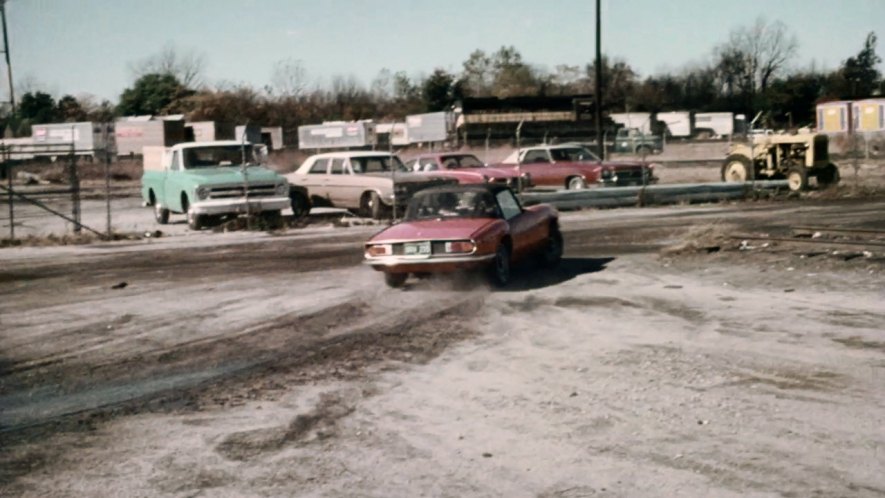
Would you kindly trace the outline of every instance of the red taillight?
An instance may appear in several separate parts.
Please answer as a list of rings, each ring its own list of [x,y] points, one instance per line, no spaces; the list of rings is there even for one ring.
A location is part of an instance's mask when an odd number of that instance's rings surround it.
[[[375,257],[379,256],[383,256],[392,254],[392,250],[391,245],[387,244],[368,245],[365,253],[369,256]]]
[[[445,243],[445,253],[470,253],[474,251],[476,247],[474,241],[453,241]]]

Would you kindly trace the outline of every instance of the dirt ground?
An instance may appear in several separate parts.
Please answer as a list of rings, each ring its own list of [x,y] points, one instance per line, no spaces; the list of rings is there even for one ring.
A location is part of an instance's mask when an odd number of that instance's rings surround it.
[[[548,273],[522,267],[510,288],[493,292],[480,282],[442,279],[411,281],[404,290],[386,290],[379,274],[361,265],[361,244],[377,227],[334,228],[323,224],[281,232],[191,233],[174,224],[159,238],[81,246],[8,248],[0,250],[0,496],[367,496],[388,497],[443,496],[631,497],[638,496],[885,496],[885,284],[885,245],[763,242],[748,236],[785,237],[798,225],[885,230],[885,195],[810,196],[769,201],[568,212],[561,214],[567,252],[561,267]],[[125,217],[136,231],[150,225],[150,213],[129,197]],[[100,204],[86,210],[100,220]]]

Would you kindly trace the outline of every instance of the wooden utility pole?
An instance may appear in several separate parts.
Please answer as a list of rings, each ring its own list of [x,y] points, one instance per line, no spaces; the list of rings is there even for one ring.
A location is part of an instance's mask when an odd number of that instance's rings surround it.
[[[6,0],[0,0],[0,18],[2,18],[3,39],[5,59],[7,67],[7,71],[9,90],[9,95],[12,113],[15,113],[15,100],[13,86],[13,82],[7,33],[5,8]]]
[[[602,68],[601,45],[601,0],[596,0],[596,34],[595,87],[595,111],[596,133],[596,141],[598,145],[597,153],[600,158],[605,157],[604,150],[605,145],[603,142],[602,117]]]

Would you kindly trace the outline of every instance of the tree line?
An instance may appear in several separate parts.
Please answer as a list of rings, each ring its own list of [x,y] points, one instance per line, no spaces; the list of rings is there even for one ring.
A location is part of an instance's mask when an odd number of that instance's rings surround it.
[[[286,59],[275,64],[270,82],[261,88],[243,84],[220,83],[211,87],[203,82],[204,57],[192,52],[182,53],[167,45],[161,52],[130,67],[136,80],[122,92],[117,104],[66,95],[57,100],[44,91],[25,92],[16,111],[2,117],[5,130],[18,136],[30,133],[30,125],[39,123],[113,120],[116,116],[185,114],[190,121],[249,122],[281,127],[293,133],[297,126],[331,120],[375,119],[379,121],[402,120],[406,115],[444,110],[463,97],[554,96],[595,93],[595,63],[580,65],[556,65],[552,70],[525,61],[515,46],[504,46],[491,54],[479,49],[469,54],[458,73],[436,68],[430,75],[417,77],[383,68],[367,86],[352,76],[335,76],[328,85],[311,84],[304,66],[296,59]],[[784,23],[760,18],[753,25],[734,29],[727,40],[714,47],[707,61],[678,71],[641,78],[627,61],[602,56],[603,107],[606,112],[656,112],[677,110],[728,111],[751,116],[762,110],[766,126],[775,127],[813,125],[815,103],[838,99],[858,99],[885,95],[885,84],[877,67],[881,59],[876,53],[877,34],[868,33],[858,53],[843,60],[837,69],[794,68],[799,43]]]

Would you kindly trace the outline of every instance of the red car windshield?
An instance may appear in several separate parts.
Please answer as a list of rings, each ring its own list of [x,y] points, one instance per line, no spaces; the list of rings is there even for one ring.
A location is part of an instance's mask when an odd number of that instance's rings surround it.
[[[440,157],[440,161],[445,169],[471,168],[482,167],[485,165],[475,156],[471,155],[452,155],[448,156],[444,156]]]
[[[582,147],[571,147],[567,148],[551,148],[550,153],[554,161],[560,162],[579,162],[583,161],[598,162],[599,158],[593,153],[587,149]]]
[[[405,216],[406,221],[429,219],[487,217],[496,218],[501,216],[494,198],[489,192],[481,190],[467,191],[447,191],[419,192],[413,197],[408,206]]]

